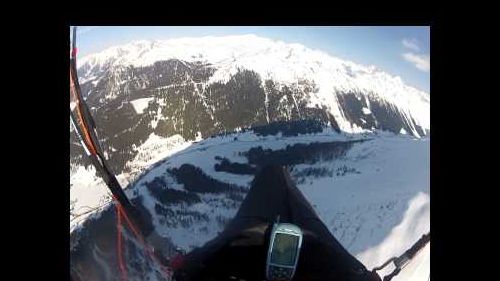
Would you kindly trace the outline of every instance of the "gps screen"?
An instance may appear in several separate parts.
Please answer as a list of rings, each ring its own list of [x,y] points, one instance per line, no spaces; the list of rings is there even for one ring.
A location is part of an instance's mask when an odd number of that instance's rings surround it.
[[[277,233],[274,242],[271,255],[271,263],[276,264],[288,266],[293,266],[295,263],[295,257],[297,253],[297,249],[299,240],[299,236]]]

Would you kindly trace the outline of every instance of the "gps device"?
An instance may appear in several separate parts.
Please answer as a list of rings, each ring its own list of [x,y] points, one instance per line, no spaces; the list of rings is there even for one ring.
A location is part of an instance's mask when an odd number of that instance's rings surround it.
[[[287,281],[291,280],[295,272],[299,257],[303,235],[301,229],[296,225],[288,223],[280,223],[276,222],[273,226],[271,233],[266,265],[266,277],[268,281],[286,280]]]

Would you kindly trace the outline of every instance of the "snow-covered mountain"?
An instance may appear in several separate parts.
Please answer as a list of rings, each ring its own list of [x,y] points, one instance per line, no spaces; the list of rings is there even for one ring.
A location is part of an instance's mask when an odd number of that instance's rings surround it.
[[[372,101],[394,107],[409,128],[403,127],[408,133],[419,136],[425,135],[430,128],[429,121],[429,94],[406,85],[399,77],[388,74],[374,66],[364,66],[334,57],[320,51],[309,49],[299,44],[290,44],[252,35],[240,36],[188,38],[159,41],[140,41],[121,46],[113,47],[99,53],[82,58],[79,62],[80,67],[79,74],[82,79],[82,83],[89,82],[96,85],[107,77],[114,78],[114,85],[108,85],[108,93],[112,98],[121,88],[132,92],[134,87],[156,89],[176,86],[168,81],[161,81],[162,75],[157,62],[174,60],[174,78],[177,70],[183,77],[182,82],[202,87],[197,94],[207,99],[207,86],[217,83],[227,84],[240,72],[245,70],[255,72],[265,95],[266,109],[266,121],[270,122],[268,108],[272,92],[266,85],[266,81],[272,81],[280,89],[287,87],[292,90],[291,97],[294,101],[291,107],[300,113],[301,109],[299,100],[301,92],[307,94],[306,107],[326,107],[328,112],[332,115],[341,130],[354,133],[362,128],[380,127],[376,123],[362,126],[357,118],[364,119],[367,124],[371,116],[380,119],[372,110]],[[349,107],[346,95],[355,95],[360,101],[360,112],[355,112],[354,108]],[[185,72],[184,67],[205,69],[208,75],[195,79],[195,75]],[[154,71],[140,77],[134,77],[128,70],[145,68],[150,69]],[[90,87],[89,94],[97,89]],[[362,112],[362,116],[351,116]]]
[[[297,44],[288,44],[252,35],[242,36],[191,38],[158,41],[141,41],[110,48],[102,52],[84,57],[78,61],[82,91],[93,111],[113,168],[119,173],[125,169],[126,163],[137,155],[130,149],[141,146],[153,132],[157,136],[168,137],[178,134],[187,140],[210,137],[216,134],[253,126],[260,126],[280,121],[315,119],[344,132],[357,133],[378,129],[421,137],[430,135],[429,113],[430,103],[429,94],[405,85],[399,77],[392,76],[372,66],[361,66]]]
[[[215,236],[235,213],[247,191],[255,169],[264,164],[272,162],[288,166],[300,189],[332,232],[346,248],[370,268],[382,263],[384,259],[401,253],[429,229],[429,175],[430,99],[429,94],[408,86],[400,79],[372,66],[361,66],[297,44],[289,44],[252,35],[242,36],[190,38],[159,41],[140,41],[111,48],[78,60],[80,83],[97,125],[104,150],[114,171],[128,194],[150,213],[155,227],[176,245],[189,249],[199,246]],[[112,280],[117,277],[114,243],[116,239],[114,209],[105,203],[110,200],[106,188],[87,161],[73,132],[71,136],[72,269],[92,280]],[[128,245],[127,257],[131,279],[160,279],[133,237],[126,237]],[[429,272],[428,245],[419,260],[394,280],[426,280]],[[198,180],[195,186],[186,182],[186,177]],[[86,213],[78,218],[72,215]],[[93,270],[81,271],[79,267]]]

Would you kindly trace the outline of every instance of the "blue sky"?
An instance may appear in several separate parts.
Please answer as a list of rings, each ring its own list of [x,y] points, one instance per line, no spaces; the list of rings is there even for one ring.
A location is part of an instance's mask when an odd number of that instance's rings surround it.
[[[337,57],[366,65],[374,65],[391,74],[400,76],[404,82],[419,89],[430,92],[430,62],[430,26],[418,27],[401,26],[397,27],[277,27],[279,26],[265,27],[261,26],[255,27],[248,26],[228,27],[189,27],[79,27],[77,42],[80,56],[104,50],[108,47],[142,39],[166,39],[182,37],[217,36],[247,34],[253,34],[290,43],[299,43],[309,48],[318,49]]]

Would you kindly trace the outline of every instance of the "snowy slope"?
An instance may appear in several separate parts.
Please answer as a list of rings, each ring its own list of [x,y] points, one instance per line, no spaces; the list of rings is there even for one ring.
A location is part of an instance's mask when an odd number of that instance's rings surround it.
[[[70,181],[71,185],[70,198],[72,211],[70,215],[70,231],[72,231],[83,222],[90,215],[96,212],[88,212],[93,210],[97,211],[103,208],[111,200],[110,193],[103,180],[97,176],[94,166],[85,167],[83,166],[77,166],[76,170],[70,171]],[[151,134],[146,142],[134,150],[138,152],[134,159],[126,164],[128,172],[117,175],[117,178],[123,187],[134,181],[137,176],[153,165],[177,152],[187,148],[192,142],[186,141],[181,137],[177,135],[167,138],[165,138]]]
[[[430,206],[429,194],[425,193],[419,193],[410,201],[400,224],[393,228],[390,233],[383,242],[374,247],[365,250],[357,256],[367,267],[372,268],[382,264],[390,257],[402,255],[402,249],[407,249],[425,233],[429,232]],[[428,280],[430,273],[430,244],[427,244],[404,269],[394,280]],[[392,265],[379,272],[381,275],[388,274],[394,269]]]
[[[120,46],[112,47],[99,53],[84,57],[79,60],[79,74],[82,83],[100,79],[100,74],[109,69],[120,72],[124,67],[130,66],[139,67],[151,65],[158,61],[177,59],[188,62],[204,62],[217,70],[209,80],[208,84],[216,82],[227,82],[238,70],[245,69],[254,71],[260,75],[263,81],[269,79],[287,85],[299,86],[299,81],[311,81],[318,87],[318,91],[313,93],[309,100],[309,106],[326,105],[344,132],[357,132],[361,130],[348,121],[334,93],[355,92],[381,100],[397,107],[409,123],[413,119],[415,124],[430,131],[429,114],[430,95],[427,93],[405,85],[400,77],[391,75],[373,66],[365,66],[331,56],[321,51],[309,49],[299,44],[291,44],[251,35],[240,36],[185,38],[157,41],[139,41]]]
[[[177,144],[164,151],[164,155],[171,155],[149,167],[149,156],[154,156],[154,150],[147,150],[163,140],[153,134],[142,150],[140,164],[151,169],[138,177],[128,194],[133,197],[143,196],[142,203],[153,216],[153,222],[160,234],[171,239],[174,244],[189,250],[202,245],[216,236],[236,213],[239,203],[230,199],[227,194],[202,193],[198,194],[201,201],[191,205],[182,204],[165,205],[151,194],[146,185],[163,178],[165,187],[185,192],[185,186],[176,180],[167,170],[189,164],[201,168],[204,173],[218,181],[248,188],[253,176],[217,171],[213,167],[218,162],[217,157],[227,158],[234,163],[248,164],[248,160],[242,153],[258,146],[275,151],[297,144],[324,143],[335,141],[346,142],[362,139],[367,141],[354,144],[342,157],[295,165],[291,171],[299,188],[337,239],[370,269],[382,263],[388,258],[402,253],[430,228],[429,173],[429,140],[397,136],[383,132],[377,135],[338,134],[327,129],[321,133],[292,136],[270,135],[261,137],[250,131],[216,137],[194,143],[177,140]],[[429,273],[429,246],[394,280],[427,280]],[[167,223],[154,207],[157,203],[172,211],[180,213],[181,217]],[[304,172],[311,168],[328,171],[324,174],[307,176]]]
[[[138,114],[142,114],[145,108],[147,108],[149,101],[150,101],[154,98],[140,98],[142,99],[137,99],[130,102],[134,108],[134,109],[137,113]]]
[[[410,201],[418,194],[429,192],[429,142],[425,140],[417,140],[409,138],[382,137],[354,146],[343,159],[317,163],[312,165],[304,164],[295,166],[292,175],[296,174],[302,169],[310,167],[324,167],[334,171],[343,166],[354,168],[359,173],[350,173],[340,176],[309,178],[298,186],[317,211],[321,218],[329,225],[332,232],[354,252],[358,252],[374,245],[374,241],[382,240],[402,219]],[[235,142],[230,135],[225,139],[210,140],[194,145],[172,157],[154,169],[160,171],[187,163],[195,165],[212,177],[221,181],[247,187],[254,177],[247,175],[237,175],[214,171],[215,156],[222,156],[237,162],[246,161],[237,153],[258,146],[276,150],[295,143],[324,142],[336,140],[347,140],[345,136],[331,135],[302,136],[295,138],[281,138],[277,137],[259,138],[250,133],[246,133]],[[161,175],[153,171],[136,182],[138,186]],[[194,242],[200,237],[189,239],[182,238],[192,244],[184,244],[174,239],[178,244],[188,248],[198,245]],[[203,204],[191,208],[207,208]],[[171,178],[167,173],[162,173],[164,177]],[[191,228],[184,234],[189,237]],[[173,178],[167,182],[176,182]]]
[[[86,167],[82,166],[78,166],[76,170],[70,173],[70,182],[71,186],[70,193],[70,233],[90,216],[97,214],[111,201],[111,195],[102,178],[98,177],[95,168],[92,166]],[[129,182],[129,174],[121,174],[116,177],[122,186],[126,186]]]

